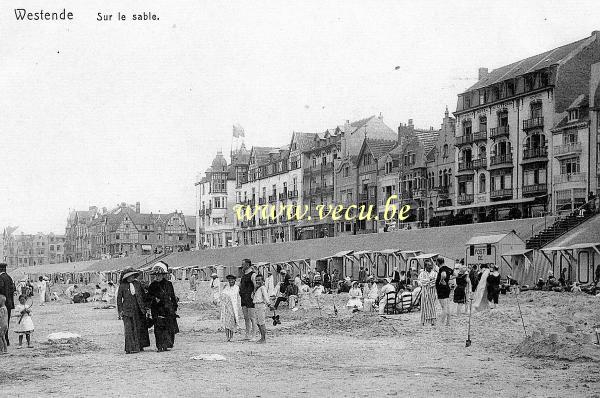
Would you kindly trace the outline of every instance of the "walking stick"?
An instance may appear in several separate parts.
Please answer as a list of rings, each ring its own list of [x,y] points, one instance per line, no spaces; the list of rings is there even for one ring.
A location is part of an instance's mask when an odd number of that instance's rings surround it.
[[[322,313],[319,299],[319,297],[317,294],[316,299],[317,303],[320,314],[320,317],[322,317]]]
[[[527,337],[527,333],[526,330],[522,313],[519,300],[518,299],[518,295],[519,287],[515,288],[515,297],[517,302],[518,308],[520,315],[521,321],[522,319],[522,324],[524,331],[525,337]]]
[[[468,329],[468,334],[465,347],[470,347],[472,342],[471,341],[470,336],[471,322],[472,304],[473,299],[472,296],[469,299],[470,303],[469,308]]]

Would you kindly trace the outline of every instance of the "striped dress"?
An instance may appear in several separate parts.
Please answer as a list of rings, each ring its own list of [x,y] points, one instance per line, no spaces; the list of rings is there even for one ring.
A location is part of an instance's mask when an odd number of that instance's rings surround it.
[[[435,271],[428,272],[424,270],[419,274],[419,283],[422,287],[421,306],[421,322],[424,326],[425,323],[434,323],[437,317],[436,312],[436,300],[437,296],[435,282],[437,275]]]

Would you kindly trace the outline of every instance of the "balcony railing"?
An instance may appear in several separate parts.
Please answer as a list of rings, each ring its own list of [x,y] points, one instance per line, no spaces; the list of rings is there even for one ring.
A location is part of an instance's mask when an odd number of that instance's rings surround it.
[[[492,156],[490,159],[490,166],[508,165],[512,165],[512,154],[504,154],[506,155],[502,155]]]
[[[292,190],[294,191],[288,191],[288,198],[290,199],[297,198],[298,196],[298,191],[296,190]]]
[[[423,189],[417,189],[413,190],[413,198],[418,199],[426,198],[427,196],[427,190]]]
[[[458,169],[459,172],[473,170],[473,162],[459,162]]]
[[[483,168],[483,169],[487,168],[487,158],[481,158],[473,161],[472,164],[473,169],[478,169]]]
[[[562,156],[571,154],[580,153],[582,152],[582,146],[580,142],[575,142],[577,143],[568,144],[554,147],[554,156]]]
[[[281,192],[283,193],[279,193],[278,197],[280,201],[286,200],[287,198],[287,192]]]
[[[536,128],[543,128],[544,121],[544,117],[537,117],[526,120],[523,120],[523,130],[526,130]]]
[[[528,159],[541,158],[547,158],[547,147],[542,147],[525,148],[523,152],[523,158],[524,160]]]
[[[469,144],[473,142],[473,136],[472,134],[469,134],[457,137],[456,138],[456,146],[464,145]]]
[[[508,198],[512,198],[513,193],[512,189],[500,189],[498,190],[492,190],[490,193],[490,198],[493,199]]]
[[[271,194],[268,198],[269,203],[271,203],[276,202],[277,198],[276,194],[272,195]]]
[[[510,132],[509,126],[498,126],[500,127],[492,128],[490,130],[490,138],[495,138],[503,136],[508,136]]]
[[[482,130],[484,131],[480,131],[473,134],[473,141],[487,140],[487,130]]]
[[[457,200],[458,203],[462,205],[470,204],[473,203],[474,199],[474,195],[472,194],[459,194]]]
[[[532,185],[527,185],[523,186],[523,194],[526,195],[545,193],[547,192],[547,184],[536,184]]]
[[[266,203],[266,198],[262,197],[258,199],[258,204],[261,205],[265,205]]]
[[[554,178],[554,183],[559,184],[571,182],[585,182],[586,180],[586,175],[583,173],[571,173],[567,174],[563,174],[555,175]]]
[[[438,193],[438,195],[448,195],[449,191],[448,186],[437,186],[439,187],[435,187],[435,189]]]

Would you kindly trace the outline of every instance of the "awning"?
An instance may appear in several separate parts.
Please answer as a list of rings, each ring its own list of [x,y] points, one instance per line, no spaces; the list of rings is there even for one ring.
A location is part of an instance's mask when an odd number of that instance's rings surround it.
[[[379,251],[380,254],[395,254],[400,252],[400,250],[398,249],[387,249]]]
[[[446,207],[443,209],[459,210],[472,208],[483,207],[496,207],[500,205],[532,202],[536,199],[532,197],[527,198],[513,199],[501,201],[494,202],[474,203],[467,205],[462,205]]]
[[[439,256],[439,254],[437,253],[429,253],[425,254],[421,254],[414,257],[412,258],[419,259],[431,259],[431,258]]]
[[[526,249],[524,250],[518,250],[512,251],[505,253],[501,254],[502,257],[509,256],[527,255],[531,253],[534,250],[530,249]]]
[[[151,251],[152,250],[152,246],[147,244],[142,244],[141,246],[142,250],[149,251]]]
[[[368,250],[362,250],[364,251],[360,251],[354,252],[354,255],[359,255],[370,254],[373,252]]]
[[[590,249],[590,248],[594,249],[600,246],[600,242],[598,243],[585,243],[575,244],[568,247],[567,249],[571,250],[576,249]]]
[[[470,245],[489,244],[497,243],[507,236],[509,234],[498,234],[494,235],[486,235],[478,236],[471,238],[468,242],[467,240],[466,245]]]

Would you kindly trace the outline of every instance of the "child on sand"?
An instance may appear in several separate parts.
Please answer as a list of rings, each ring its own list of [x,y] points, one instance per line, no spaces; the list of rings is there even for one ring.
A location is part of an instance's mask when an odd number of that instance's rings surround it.
[[[0,354],[4,354],[7,353],[7,343],[5,337],[6,332],[8,329],[8,311],[5,305],[6,301],[6,297],[0,294]]]
[[[19,304],[15,306],[14,313],[18,320],[15,331],[19,336],[19,342],[18,349],[22,348],[23,336],[27,337],[26,338],[28,348],[34,348],[31,344],[31,334],[34,330],[34,325],[31,317],[31,313],[30,308],[26,306],[26,295],[19,295]]]
[[[261,274],[257,274],[255,279],[256,287],[252,295],[252,297],[255,309],[256,322],[262,337],[256,343],[262,344],[266,343],[266,308],[272,309],[273,308],[270,303],[270,298],[266,288],[264,284],[264,278]]]

